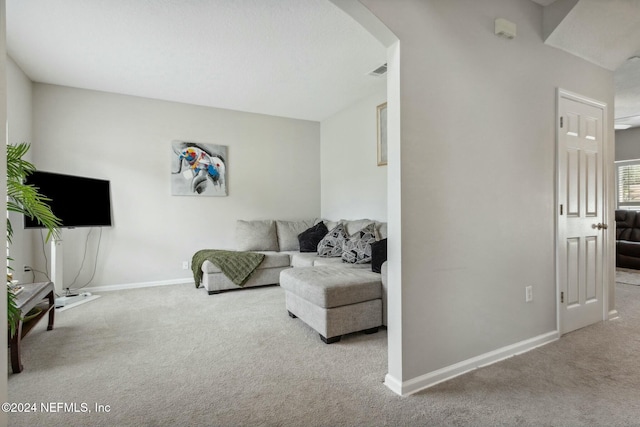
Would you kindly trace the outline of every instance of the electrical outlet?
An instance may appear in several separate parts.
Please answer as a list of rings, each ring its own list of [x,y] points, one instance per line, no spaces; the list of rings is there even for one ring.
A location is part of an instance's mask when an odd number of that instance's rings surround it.
[[[533,289],[531,285],[525,287],[525,302],[532,302],[533,300]]]
[[[186,270],[190,269],[189,268],[189,262],[187,261],[183,261],[182,264],[182,268]]]
[[[32,270],[30,266],[25,265],[24,267],[23,265],[23,272],[30,272]]]

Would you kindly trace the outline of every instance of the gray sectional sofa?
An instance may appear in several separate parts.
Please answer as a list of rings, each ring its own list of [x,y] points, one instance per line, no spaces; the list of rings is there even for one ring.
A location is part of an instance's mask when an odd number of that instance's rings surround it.
[[[362,330],[369,333],[377,331],[377,326],[386,325],[386,262],[382,267],[382,273],[371,273],[371,263],[355,264],[343,262],[342,257],[322,257],[314,252],[300,252],[298,235],[322,220],[329,230],[342,223],[349,236],[374,223],[377,240],[387,238],[387,223],[367,219],[331,221],[314,219],[313,220],[291,221],[274,220],[248,221],[238,220],[236,224],[236,250],[264,253],[265,258],[242,287],[250,287],[279,284],[285,288],[286,304],[290,317],[298,317],[320,333],[321,338],[328,343],[338,341],[341,335]],[[209,261],[204,261],[201,268],[203,274],[201,283],[210,295],[227,290],[240,288],[226,277],[219,268]]]

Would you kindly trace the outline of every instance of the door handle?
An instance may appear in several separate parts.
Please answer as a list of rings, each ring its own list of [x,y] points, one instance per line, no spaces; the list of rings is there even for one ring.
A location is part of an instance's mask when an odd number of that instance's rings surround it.
[[[600,230],[603,229],[607,229],[608,227],[608,225],[600,223],[596,224],[592,224],[591,228]]]

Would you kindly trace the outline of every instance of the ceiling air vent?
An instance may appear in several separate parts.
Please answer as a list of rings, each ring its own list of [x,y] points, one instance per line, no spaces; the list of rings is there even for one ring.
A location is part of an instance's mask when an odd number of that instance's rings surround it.
[[[380,66],[374,70],[369,73],[370,76],[378,77],[382,77],[386,75],[387,71],[387,63],[384,63],[384,64]]]

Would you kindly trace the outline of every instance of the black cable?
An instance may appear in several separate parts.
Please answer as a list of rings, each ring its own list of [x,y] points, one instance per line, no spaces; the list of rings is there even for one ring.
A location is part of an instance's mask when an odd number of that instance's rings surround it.
[[[71,284],[66,289],[70,289],[76,282],[84,266],[84,265],[86,258],[88,247],[88,242],[90,235],[94,228],[90,228],[85,240],[85,244],[84,253],[80,268],[79,269]]]
[[[36,272],[45,275],[45,276],[49,282],[50,280],[46,272],[36,269],[30,266],[26,266],[32,274],[32,283],[35,283],[36,281]],[[60,296],[57,294],[56,292],[56,296]]]
[[[35,272],[42,273],[40,274],[46,275],[46,272],[40,270],[34,269],[36,268],[29,267],[31,270],[33,274],[33,278],[35,282]],[[49,277],[45,277],[48,279],[49,279]]]
[[[42,234],[42,230],[40,230],[40,235],[42,243],[42,251],[44,256],[45,262],[45,269],[46,273],[44,273],[48,281],[49,280],[50,281],[51,280],[49,275],[48,264],[48,259],[45,248],[45,244],[44,237]]]
[[[98,244],[94,261],[94,266],[92,275],[88,282],[76,289],[81,289],[85,287],[90,284],[93,280],[97,269],[97,265],[99,253],[101,242],[102,232],[102,228],[100,228],[100,231]]]

